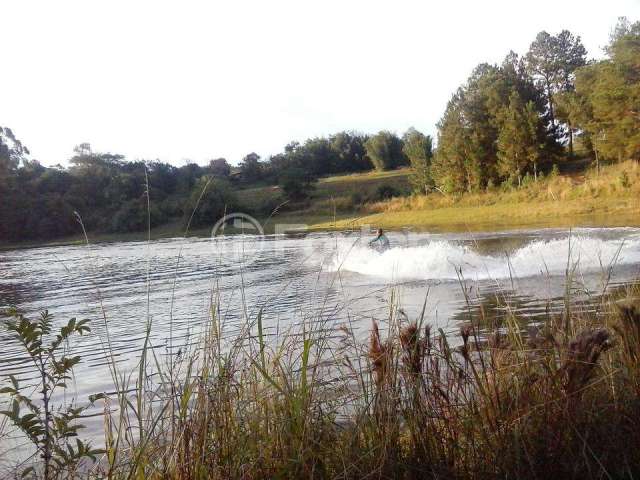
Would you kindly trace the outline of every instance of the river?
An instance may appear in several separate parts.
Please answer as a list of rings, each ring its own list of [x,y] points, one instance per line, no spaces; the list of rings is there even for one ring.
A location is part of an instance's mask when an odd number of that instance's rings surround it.
[[[304,321],[322,321],[335,326],[350,320],[365,339],[372,317],[385,322],[392,294],[408,318],[417,318],[426,302],[425,320],[446,331],[456,331],[469,308],[481,306],[497,315],[505,314],[505,306],[534,323],[562,310],[567,268],[572,271],[573,283],[581,308],[592,308],[599,292],[636,280],[640,273],[640,228],[585,228],[572,230],[547,229],[473,234],[388,233],[392,248],[382,254],[368,248],[360,232],[324,233],[270,236],[232,236],[209,238],[181,238],[143,242],[98,243],[86,246],[56,246],[0,252],[0,307],[17,306],[29,316],[48,308],[59,325],[73,317],[90,319],[91,333],[73,341],[72,350],[83,359],[76,368],[73,395],[82,400],[94,393],[111,391],[114,387],[108,370],[105,343],[109,340],[122,371],[134,370],[144,341],[147,322],[151,324],[150,343],[159,356],[174,355],[196,339],[214,304],[220,307],[226,326],[226,334],[231,336],[261,309],[265,326],[274,340],[291,326]],[[12,373],[23,379],[30,379],[30,364],[21,354],[19,344],[4,330],[0,330],[0,379]],[[100,430],[99,420],[90,429]]]

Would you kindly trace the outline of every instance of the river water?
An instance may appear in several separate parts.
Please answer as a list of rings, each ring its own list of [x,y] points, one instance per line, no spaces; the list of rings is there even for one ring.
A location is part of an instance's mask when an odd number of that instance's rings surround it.
[[[156,240],[151,242],[100,243],[87,246],[59,246],[0,252],[0,307],[16,306],[29,315],[48,309],[59,325],[72,317],[91,319],[91,333],[72,342],[73,351],[83,359],[76,368],[73,395],[85,400],[89,394],[113,390],[104,347],[109,338],[121,370],[134,370],[144,340],[147,321],[151,322],[150,341],[158,356],[175,354],[195,339],[215,303],[224,314],[227,335],[233,335],[262,309],[264,324],[274,339],[290,326],[303,321],[322,321],[335,326],[350,320],[365,338],[372,318],[386,319],[392,294],[409,318],[417,318],[426,302],[425,318],[436,327],[455,332],[468,310],[467,302],[501,315],[507,302],[511,310],[535,323],[562,309],[567,269],[573,272],[574,286],[583,308],[589,308],[599,292],[636,280],[640,275],[640,228],[580,229],[570,231],[550,229],[473,234],[388,233],[392,248],[382,254],[366,247],[367,237],[358,232],[299,234],[261,237],[245,236]],[[28,380],[31,370],[14,339],[0,329],[0,378],[3,382],[9,373]]]

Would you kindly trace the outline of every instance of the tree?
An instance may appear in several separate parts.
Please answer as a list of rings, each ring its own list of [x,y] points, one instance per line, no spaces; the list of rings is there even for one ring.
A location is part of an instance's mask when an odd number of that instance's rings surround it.
[[[402,140],[392,133],[388,131],[380,131],[379,133],[369,138],[365,144],[366,151],[374,166],[378,170],[387,170],[396,168],[408,163],[402,151]]]
[[[522,60],[511,52],[500,65],[481,64],[476,67],[465,84],[458,89],[449,102],[444,115],[438,126],[438,147],[431,170],[435,182],[441,189],[452,192],[461,192],[478,190],[501,181],[508,175],[498,156],[500,134],[508,117],[504,114],[509,108],[513,95],[528,109],[531,122],[536,118],[536,134],[541,156],[547,161],[552,162],[559,148],[553,132],[545,129],[545,101],[527,73]]]
[[[408,159],[412,168],[410,179],[414,191],[425,194],[429,192],[433,186],[433,180],[431,174],[431,165],[433,154],[432,137],[423,134],[412,127],[403,135],[403,152]]]
[[[210,173],[215,176],[222,177],[229,177],[231,170],[230,166],[225,158],[216,158],[218,159],[213,159],[209,161],[208,168]]]
[[[290,167],[282,172],[279,179],[279,183],[287,199],[294,201],[300,201],[309,197],[315,188],[315,182],[318,180],[308,172],[303,169],[294,167]]]
[[[238,200],[236,195],[228,181],[222,179],[218,179],[207,177],[202,177],[194,187],[184,208],[183,221],[183,226],[192,228],[205,227],[212,227],[221,218],[226,214],[234,211],[238,205]]]
[[[0,126],[0,180],[5,177],[18,168],[21,160],[25,158],[30,152],[15,136],[12,130],[8,127],[4,127]]]
[[[260,156],[254,152],[252,152],[244,157],[240,165],[240,170],[242,177],[243,181],[247,183],[251,183],[256,182],[262,178],[263,174],[263,167],[260,162]]]
[[[330,137],[331,146],[337,156],[337,163],[336,172],[351,172],[371,170],[374,166],[367,154],[365,144],[368,138],[367,136],[354,133],[344,132],[340,132]]]
[[[303,146],[295,150],[299,157],[297,161],[298,166],[314,176],[331,174],[338,172],[338,157],[329,140],[325,138],[315,138],[307,140]]]
[[[461,192],[468,189],[467,178],[465,171],[465,159],[467,155],[468,137],[463,124],[458,104],[458,99],[461,92],[457,93],[449,102],[444,115],[438,124],[438,146],[432,167],[432,175],[437,185],[446,192]]]
[[[498,138],[498,165],[499,173],[510,180],[520,182],[522,174],[529,168],[533,168],[533,173],[537,178],[537,167],[541,152],[539,136],[541,131],[541,125],[540,118],[532,102],[524,104],[518,93],[514,91],[510,95],[509,104],[502,113],[502,125]]]
[[[604,158],[621,160],[625,158],[640,159],[640,22],[631,24],[622,17],[615,29],[610,44],[606,50],[610,58],[582,67],[576,72],[575,95],[569,99],[571,107],[570,113],[584,133],[588,136],[596,154]]]
[[[556,120],[555,103],[555,95],[561,92],[568,92],[574,89],[575,71],[586,64],[586,50],[579,37],[566,30],[554,36],[544,31],[540,32],[530,47],[526,57],[527,66],[530,73],[544,90],[548,106],[550,126],[554,129]],[[570,154],[573,154],[573,125],[567,124]]]
[[[204,169],[197,164],[189,161],[184,165],[178,168],[177,173],[177,191],[178,191],[184,194],[190,194],[198,179],[204,175]]]

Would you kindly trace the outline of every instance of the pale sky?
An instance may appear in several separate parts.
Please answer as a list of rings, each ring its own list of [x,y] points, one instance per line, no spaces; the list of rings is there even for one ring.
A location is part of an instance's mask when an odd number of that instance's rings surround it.
[[[368,133],[387,128],[401,135],[410,125],[432,135],[450,96],[479,62],[498,62],[512,49],[522,55],[540,30],[556,33],[564,28],[581,35],[590,57],[599,57],[618,16],[640,20],[640,0],[556,0],[504,1],[492,0],[356,1],[344,0],[180,1],[2,0],[0,34],[2,69],[0,76],[0,125],[10,127],[42,164],[66,163],[75,145],[88,141],[96,151],[122,153],[130,159],[160,159],[180,166],[188,159],[201,163],[222,156],[234,164],[252,150],[265,157],[281,151],[288,142],[350,129]]]

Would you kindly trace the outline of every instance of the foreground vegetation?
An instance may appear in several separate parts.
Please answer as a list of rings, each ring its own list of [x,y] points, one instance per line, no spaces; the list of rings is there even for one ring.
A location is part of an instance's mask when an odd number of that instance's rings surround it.
[[[509,302],[499,294],[496,299],[508,312],[502,319],[486,316],[484,310],[470,309],[458,335],[450,336],[425,324],[422,317],[411,319],[392,300],[389,316],[383,324],[373,322],[367,342],[355,322],[335,327],[330,320],[306,319],[286,335],[273,336],[262,322],[262,312],[248,319],[237,336],[227,337],[224,308],[213,299],[209,319],[196,347],[161,361],[146,342],[136,373],[118,371],[115,360],[111,367],[116,393],[95,396],[92,401],[104,403],[104,450],[73,439],[83,432],[77,422],[83,409],[77,405],[66,409],[32,403],[14,380],[2,391],[13,399],[14,407],[2,413],[29,435],[42,459],[22,467],[28,477],[47,478],[257,479],[262,478],[633,478],[640,473],[640,432],[636,426],[640,410],[640,306],[637,289],[604,295],[593,312],[585,313],[572,305],[570,272],[565,309],[525,333],[524,323],[509,311]],[[51,315],[33,321],[15,312],[8,325],[42,373],[43,394],[50,399],[51,388],[68,388],[61,384],[80,359],[58,349],[71,335],[88,332],[86,322],[69,321],[49,348],[44,340],[51,331]],[[114,359],[106,341],[107,358]]]

